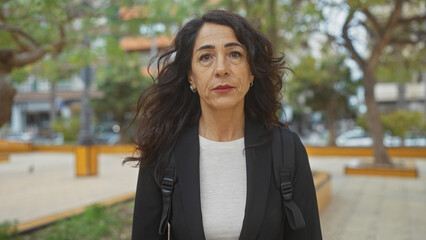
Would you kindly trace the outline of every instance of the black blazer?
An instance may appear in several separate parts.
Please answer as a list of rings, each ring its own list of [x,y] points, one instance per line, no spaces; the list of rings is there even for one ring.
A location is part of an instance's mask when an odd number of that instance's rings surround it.
[[[239,240],[292,240],[296,239],[305,240],[313,240],[322,239],[315,190],[312,175],[305,149],[298,137],[294,133],[296,164],[295,175],[293,179],[293,199],[302,211],[306,224],[305,228],[296,231],[292,230],[283,215],[280,192],[274,181],[272,170],[272,159],[271,140],[256,147],[248,147],[270,139],[263,125],[252,121],[246,117],[245,132],[247,183],[247,194],[245,215]],[[200,198],[199,153],[199,144],[198,125],[194,125],[184,131],[179,137],[174,149],[177,180],[172,198],[172,206],[170,224],[170,240],[200,240],[205,239],[203,228]],[[167,239],[167,233],[162,236],[158,233],[162,208],[162,197],[160,189],[154,179],[154,168],[140,168],[135,201],[132,234],[132,240]]]

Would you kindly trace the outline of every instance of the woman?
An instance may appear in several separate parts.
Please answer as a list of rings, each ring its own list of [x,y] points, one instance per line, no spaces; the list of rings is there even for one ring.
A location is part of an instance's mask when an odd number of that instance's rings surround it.
[[[282,210],[281,192],[274,182],[271,151],[273,130],[282,126],[277,117],[277,111],[281,109],[280,94],[285,63],[283,57],[274,58],[270,41],[255,29],[243,18],[233,13],[221,10],[207,12],[202,18],[190,21],[177,33],[171,49],[159,57],[158,64],[159,73],[155,83],[142,93],[138,106],[139,124],[137,143],[141,155],[124,161],[138,161],[140,168],[134,211],[132,239],[167,239],[168,233],[160,234],[167,225],[167,218],[170,225],[170,239],[302,239],[306,240],[321,239],[321,234],[314,185],[305,149],[296,135],[294,143],[296,160],[295,173],[293,179],[294,188],[293,199],[301,210],[306,226],[298,230],[292,230]],[[165,191],[171,200],[165,200],[160,187],[162,176],[171,169],[166,166],[176,166],[171,173],[174,179],[173,192]]]

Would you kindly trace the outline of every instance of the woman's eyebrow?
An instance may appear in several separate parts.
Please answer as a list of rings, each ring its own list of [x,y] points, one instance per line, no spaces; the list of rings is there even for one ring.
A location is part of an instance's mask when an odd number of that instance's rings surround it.
[[[233,46],[238,46],[242,48],[244,48],[240,43],[234,42],[229,42],[231,43],[226,43],[224,46],[225,48]],[[199,51],[205,49],[213,49],[216,47],[212,45],[204,45],[200,47],[195,51]]]
[[[238,46],[242,48],[244,48],[240,43],[234,42],[229,42],[231,43],[227,43],[224,45],[226,49],[226,47],[229,47],[234,46]]]
[[[212,49],[216,48],[212,45],[204,45],[202,46],[195,51],[199,51],[205,49]]]

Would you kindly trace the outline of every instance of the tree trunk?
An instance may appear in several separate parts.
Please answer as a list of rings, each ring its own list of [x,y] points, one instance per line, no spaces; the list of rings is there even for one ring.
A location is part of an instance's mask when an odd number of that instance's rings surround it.
[[[424,86],[424,112],[426,113],[426,75],[424,78],[424,72],[423,74],[420,70],[419,75],[419,82],[423,82]],[[426,114],[425,114],[424,113],[423,118],[424,122],[426,122]]]
[[[328,105],[326,110],[327,118],[327,123],[329,131],[329,140],[328,145],[331,146],[336,146],[336,134],[334,125],[335,125],[336,114],[335,107],[334,108],[335,103],[333,99],[332,100]]]
[[[55,80],[52,80],[51,82],[50,95],[50,134],[50,138],[53,140],[55,136],[54,137],[55,131],[54,133],[53,125],[56,120],[56,111],[57,113],[55,101],[56,95],[56,84]]]
[[[13,100],[16,93],[15,89],[11,84],[7,83],[6,78],[7,74],[3,73],[0,72],[0,127],[11,120],[11,111],[13,104]]]
[[[363,70],[364,75],[363,78],[363,84],[365,92],[365,103],[367,107],[367,126],[373,140],[373,151],[375,159],[375,163],[380,164],[391,164],[387,151],[383,143],[383,130],[382,125],[380,119],[380,112],[378,108],[377,102],[375,100],[375,95],[374,91],[375,83],[375,77],[374,72],[370,70],[367,65]]]
[[[91,146],[90,145],[94,144],[94,140],[93,135],[91,130],[92,110],[90,104],[90,86],[92,81],[93,73],[90,67],[88,65],[83,68],[82,72],[82,76],[84,83],[84,88],[82,97],[81,102],[80,125],[80,129],[78,139],[78,143],[81,145]]]
[[[405,83],[398,83],[397,85],[398,91],[397,108],[400,109],[405,109],[406,102],[405,99],[405,92],[406,86],[405,88]]]
[[[274,50],[276,51],[278,47],[279,49],[278,37],[278,33],[276,21],[276,0],[269,0],[269,14],[270,14],[268,18],[268,35],[275,49]]]

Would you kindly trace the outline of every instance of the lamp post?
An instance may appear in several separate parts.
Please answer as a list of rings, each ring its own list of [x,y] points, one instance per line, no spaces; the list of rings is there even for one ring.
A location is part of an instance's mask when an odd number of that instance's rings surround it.
[[[88,37],[86,33],[84,33],[83,42],[83,47],[86,53],[85,60],[85,65],[81,72],[81,77],[84,83],[84,88],[82,94],[81,102],[80,123],[80,128],[78,136],[78,145],[75,151],[76,161],[76,176],[84,176],[97,175],[97,154],[96,149],[91,145],[95,144],[92,129],[92,110],[90,104],[90,87],[93,80],[94,74],[93,70],[90,65],[89,58],[88,54],[90,54],[90,42]],[[83,0],[83,5],[90,7],[90,5],[87,1]]]
[[[89,146],[94,144],[94,140],[91,128],[92,128],[91,124],[92,116],[92,110],[90,104],[90,89],[94,74],[92,69],[90,65],[86,61],[86,66],[84,66],[81,72],[81,76],[84,83],[84,87],[81,101],[80,124],[80,128],[78,138],[78,144],[80,145]],[[88,52],[90,48],[90,44],[86,35],[84,38],[84,45]]]

